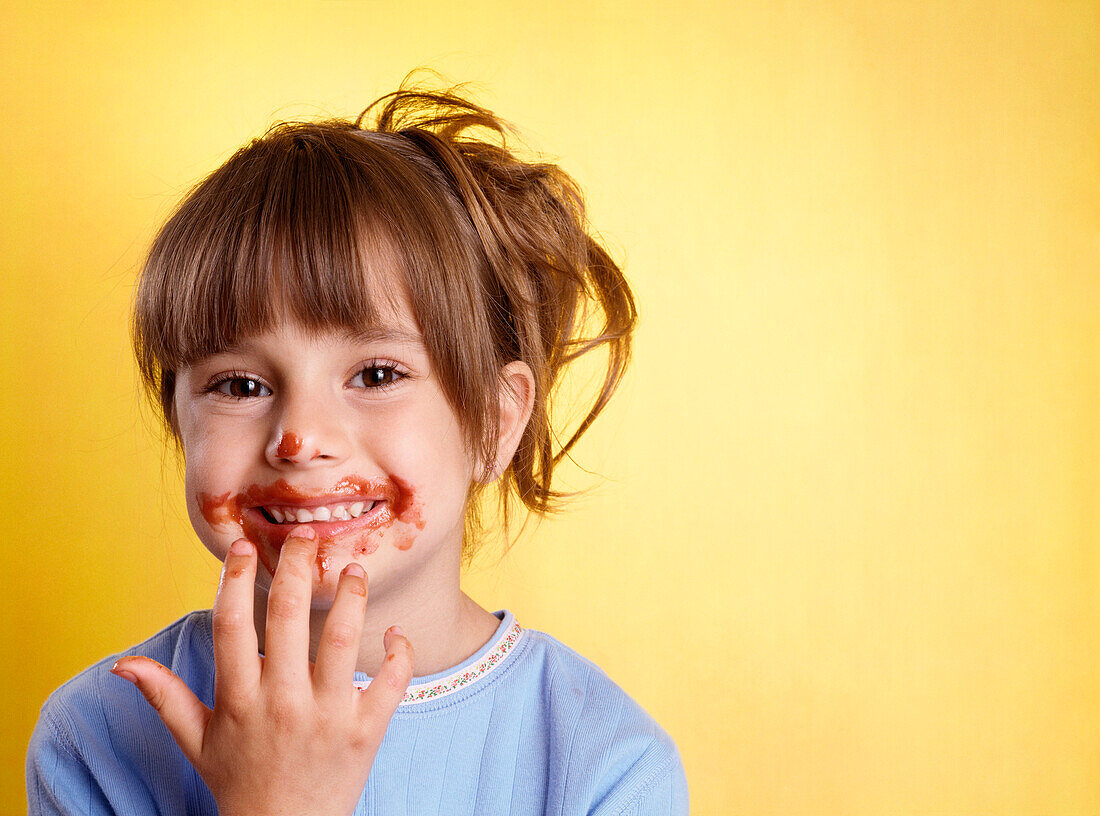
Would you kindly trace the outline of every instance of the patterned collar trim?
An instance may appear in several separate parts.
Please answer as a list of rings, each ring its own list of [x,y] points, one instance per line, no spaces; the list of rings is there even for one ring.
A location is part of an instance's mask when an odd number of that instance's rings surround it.
[[[440,679],[410,685],[400,705],[414,704],[438,699],[455,692],[485,677],[504,662],[505,658],[520,641],[523,630],[517,622],[513,621],[511,626],[502,633],[495,644],[477,660]],[[353,681],[358,688],[364,689],[369,685],[370,680]]]

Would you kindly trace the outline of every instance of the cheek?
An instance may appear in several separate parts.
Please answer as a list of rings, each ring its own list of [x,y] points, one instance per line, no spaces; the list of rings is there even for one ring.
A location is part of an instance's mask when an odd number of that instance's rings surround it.
[[[419,414],[410,412],[403,415],[387,417],[385,421],[375,421],[360,435],[364,450],[373,452],[382,468],[410,483],[415,491],[425,499],[443,500],[446,495],[465,495],[473,469],[473,462],[466,452],[458,426],[450,416],[440,416],[438,412]]]
[[[424,535],[437,536],[451,533],[463,524],[473,464],[465,450],[457,424],[450,415],[436,410],[427,412],[407,411],[376,418],[359,435],[364,450],[373,452],[376,464],[401,487],[398,505],[394,510],[401,529],[391,545],[403,550],[410,548],[415,540]]]
[[[223,441],[211,435],[206,435],[199,444],[193,442],[184,446],[185,464],[184,492],[189,520],[201,541],[218,559],[223,560],[232,541],[241,535],[240,517],[232,497],[240,487],[232,463],[235,459]]]
[[[232,505],[232,492],[223,490],[220,494],[207,491],[202,481],[192,477],[192,470],[188,466],[188,474],[185,480],[185,497],[189,519],[196,534],[210,552],[221,560],[225,558],[230,544],[240,533],[240,525],[234,522],[236,514]]]
[[[221,456],[216,454],[220,447],[208,438],[203,443],[186,445],[184,449],[185,479],[185,488],[190,499],[190,503],[194,505],[194,497],[199,493],[213,493],[227,490],[235,486],[229,483],[230,474],[226,472],[226,460],[232,461],[232,456],[227,456],[225,449],[221,447]]]

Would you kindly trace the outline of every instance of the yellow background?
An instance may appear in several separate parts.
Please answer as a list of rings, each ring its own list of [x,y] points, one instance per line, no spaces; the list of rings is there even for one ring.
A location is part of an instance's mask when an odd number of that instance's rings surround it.
[[[22,756],[41,701],[68,676],[212,600],[218,568],[188,529],[178,477],[140,403],[124,327],[137,266],[150,236],[186,187],[279,117],[355,112],[419,64],[483,85],[480,100],[523,127],[534,145],[556,155],[589,192],[593,220],[635,282],[642,314],[633,375],[578,457],[603,480],[567,472],[572,485],[598,485],[564,517],[544,524],[497,565],[483,557],[466,582],[484,606],[511,608],[525,626],[546,629],[599,663],[665,726],[682,748],[695,814],[1100,814],[1100,415],[1100,11],[1095,3],[805,2],[332,2],[55,4],[16,0],[0,10],[3,155],[0,506],[4,508],[2,686],[8,719],[0,749],[0,811],[22,810]]]

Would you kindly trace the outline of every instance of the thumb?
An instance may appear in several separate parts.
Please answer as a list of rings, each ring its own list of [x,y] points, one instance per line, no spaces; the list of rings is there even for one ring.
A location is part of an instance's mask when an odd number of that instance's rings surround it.
[[[112,673],[134,684],[164,723],[186,757],[194,765],[200,757],[204,734],[212,712],[196,696],[178,676],[165,666],[149,658],[141,656],[129,656],[118,660],[111,669]]]

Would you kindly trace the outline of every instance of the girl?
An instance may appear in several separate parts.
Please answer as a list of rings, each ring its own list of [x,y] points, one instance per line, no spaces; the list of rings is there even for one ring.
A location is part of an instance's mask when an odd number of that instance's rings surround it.
[[[512,496],[538,515],[555,509],[564,495],[552,488],[553,468],[600,413],[624,373],[635,316],[632,294],[618,267],[586,232],[581,194],[571,179],[554,165],[524,162],[505,148],[505,125],[492,114],[457,95],[404,88],[379,100],[354,122],[283,123],[243,148],[193,190],[156,237],[139,282],[133,318],[134,346],[141,374],[186,462],[186,501],[195,532],[225,566],[213,610],[190,614],[119,658],[94,665],[54,693],[43,708],[28,754],[28,794],[31,813],[217,814],[685,814],[686,784],[677,749],[657,724],[592,664],[544,633],[523,629],[509,612],[489,613],[460,591],[460,566],[478,541],[477,507],[487,485],[499,485],[503,515]],[[549,399],[566,366],[601,347],[609,353],[604,382],[577,431],[556,450]]]

